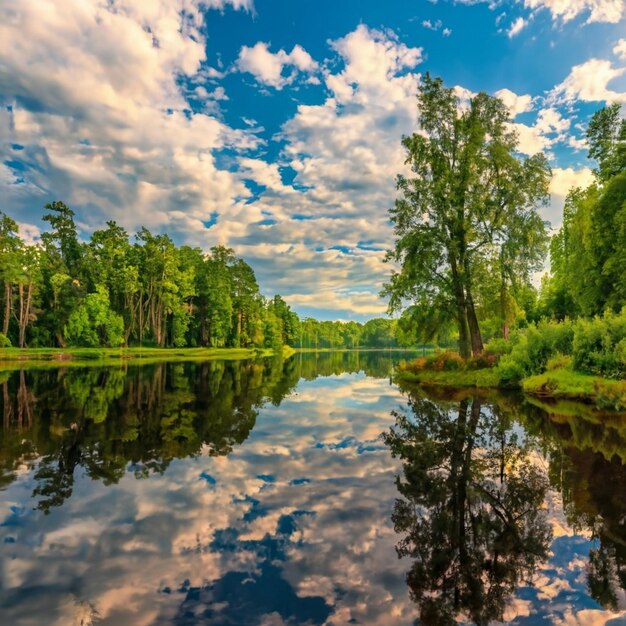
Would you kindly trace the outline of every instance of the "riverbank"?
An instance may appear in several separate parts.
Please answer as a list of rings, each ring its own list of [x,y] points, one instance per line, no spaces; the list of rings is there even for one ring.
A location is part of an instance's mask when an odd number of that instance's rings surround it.
[[[595,405],[600,408],[613,411],[626,411],[626,381],[618,381],[580,373],[567,369],[557,369],[525,378],[518,384],[506,384],[501,381],[497,367],[468,370],[435,371],[424,369],[415,372],[408,369],[398,368],[395,375],[396,381],[422,385],[426,387],[489,389],[510,390],[520,390],[532,397],[547,400],[570,400]]]
[[[69,348],[65,349],[49,348],[0,348],[0,371],[30,368],[77,366],[98,366],[117,365],[128,362],[138,362],[143,364],[167,361],[239,360],[275,356],[275,351],[271,349],[244,348],[134,348]],[[282,356],[286,358],[294,354],[295,350],[289,346],[283,346]]]

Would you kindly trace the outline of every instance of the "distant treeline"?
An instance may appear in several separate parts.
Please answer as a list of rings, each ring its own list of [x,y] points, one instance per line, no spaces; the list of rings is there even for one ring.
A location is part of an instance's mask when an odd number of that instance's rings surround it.
[[[309,348],[393,347],[402,342],[396,323],[388,319],[374,319],[366,323],[318,321],[310,318],[301,320],[279,295],[269,299],[262,297],[253,269],[229,248],[215,246],[207,253],[199,248],[177,246],[168,235],[152,233],[143,227],[131,242],[128,232],[111,220],[105,229],[95,231],[87,243],[79,240],[73,211],[60,201],[46,204],[43,219],[50,227],[41,236],[41,243],[27,244],[20,238],[17,222],[0,212],[0,346],[39,347],[171,346],[182,347],[273,347],[285,345]]]

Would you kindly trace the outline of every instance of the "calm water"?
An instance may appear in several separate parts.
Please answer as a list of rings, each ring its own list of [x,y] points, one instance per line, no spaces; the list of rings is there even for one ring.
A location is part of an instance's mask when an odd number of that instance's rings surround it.
[[[286,361],[184,363],[101,369],[58,369],[0,374],[0,625],[263,625],[393,625],[507,622],[517,624],[625,624],[626,610],[626,419],[596,415],[587,408],[565,404],[548,408],[505,396],[436,398],[390,384],[392,358],[382,353],[302,355]]]

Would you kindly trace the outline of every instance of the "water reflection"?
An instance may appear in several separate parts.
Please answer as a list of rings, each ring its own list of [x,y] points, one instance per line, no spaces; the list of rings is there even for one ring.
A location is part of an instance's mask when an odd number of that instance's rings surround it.
[[[398,555],[414,560],[406,577],[413,600],[418,604],[421,623],[428,625],[454,624],[457,616],[466,615],[476,624],[486,624],[493,620],[502,620],[508,598],[522,581],[530,580],[538,565],[547,558],[552,534],[543,505],[548,485],[547,478],[534,461],[533,446],[528,439],[520,438],[509,420],[484,406],[480,398],[464,399],[457,403],[437,403],[416,393],[409,401],[410,412],[395,412],[396,423],[383,437],[393,456],[402,459],[403,473],[396,483],[402,497],[396,501],[392,517],[395,529],[402,537],[397,546]]]
[[[153,626],[205,624],[270,626],[362,624],[387,625],[475,623],[547,624],[602,623],[624,616],[626,569],[626,476],[622,419],[572,405],[539,406],[514,396],[428,393],[399,389],[388,381],[395,356],[381,353],[323,353],[278,360],[164,364],[101,369],[87,368],[15,372],[0,379],[0,476],[0,624]]]

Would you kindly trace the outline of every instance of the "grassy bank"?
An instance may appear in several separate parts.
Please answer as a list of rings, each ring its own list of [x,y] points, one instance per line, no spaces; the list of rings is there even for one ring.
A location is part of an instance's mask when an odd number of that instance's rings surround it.
[[[236,360],[273,356],[275,352],[271,349],[225,348],[124,348],[117,349],[101,348],[70,348],[66,349],[44,348],[21,349],[15,348],[2,348],[0,352],[0,371],[37,367],[82,366],[92,365],[97,366],[117,365],[127,362],[151,363],[169,361]],[[290,346],[283,346],[283,357],[291,356],[295,351]]]
[[[396,380],[401,381],[422,384],[426,386],[436,386],[456,388],[464,388],[471,387],[488,389],[500,387],[500,382],[494,369],[484,368],[485,369],[471,370],[437,371],[428,370],[414,371],[406,369],[396,371]]]
[[[426,369],[411,369],[411,363],[407,366],[401,367],[396,371],[396,381],[433,387],[454,388],[500,389],[505,390],[520,389],[529,396],[550,401],[570,400],[590,404],[608,411],[626,411],[626,381],[618,381],[581,373],[565,368],[556,369],[527,377],[518,382],[503,381],[498,367],[475,369],[462,369],[446,371],[437,371]]]

